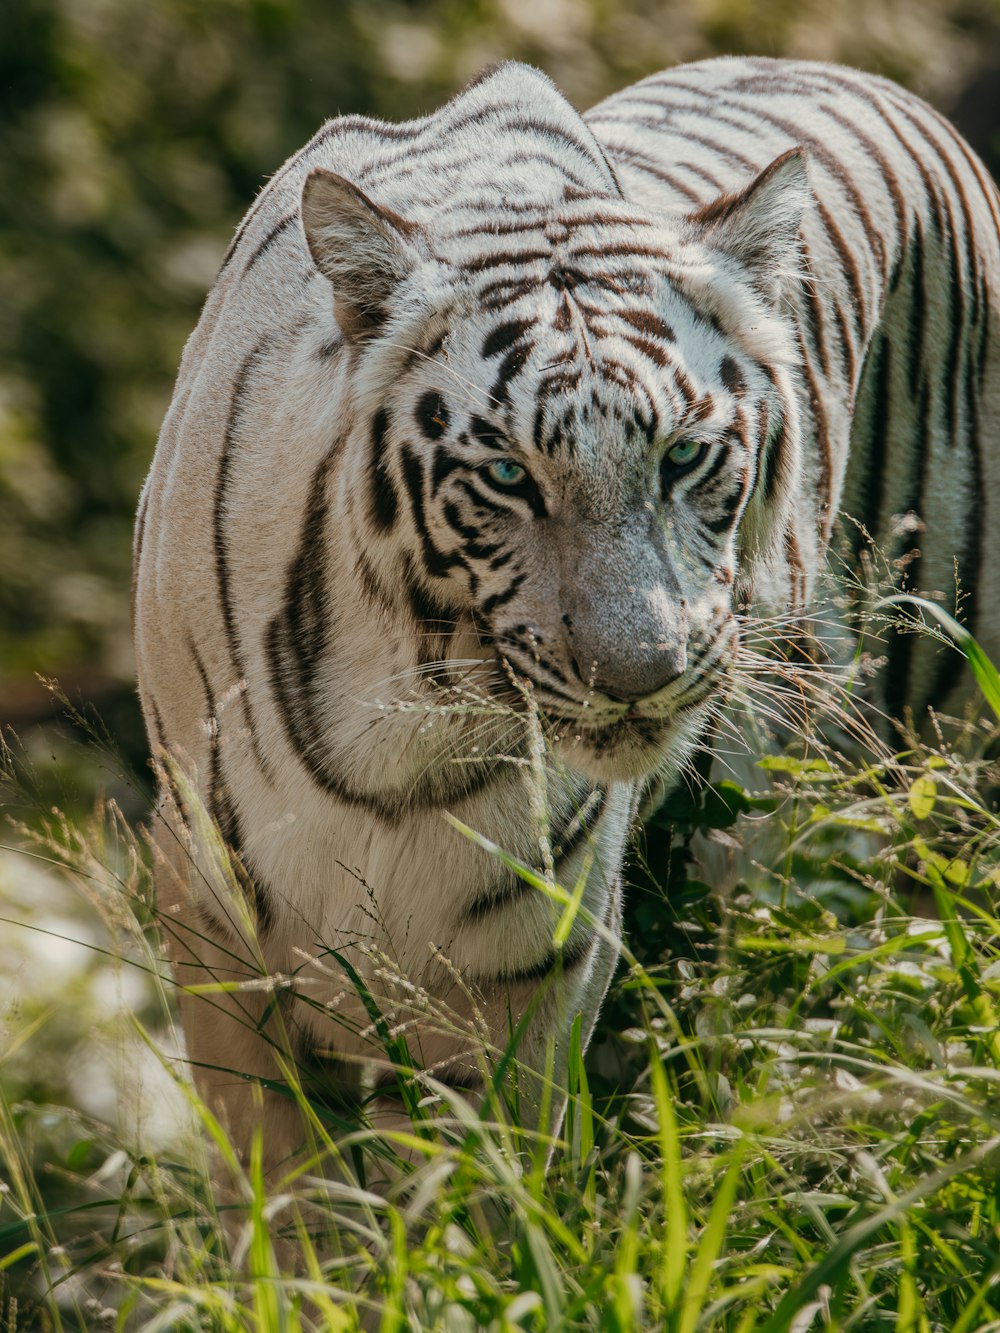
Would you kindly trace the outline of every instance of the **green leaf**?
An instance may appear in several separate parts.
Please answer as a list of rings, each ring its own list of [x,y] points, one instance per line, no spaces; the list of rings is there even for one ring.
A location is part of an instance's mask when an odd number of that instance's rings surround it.
[[[694,1333],[699,1323],[716,1263],[723,1251],[747,1145],[746,1141],[740,1141],[734,1148],[730,1164],[716,1193],[709,1216],[688,1271],[677,1333]]]
[[[742,935],[737,937],[736,944],[738,949],[753,953],[774,953],[816,955],[825,956],[843,954],[846,948],[846,941],[841,935],[819,936],[804,935],[787,937],[774,936]]]
[[[908,803],[911,811],[916,819],[921,820],[927,819],[933,811],[936,802],[937,784],[928,774],[923,774],[914,781],[908,794]]]
[[[956,647],[968,660],[974,676],[986,701],[996,717],[1000,721],[1000,674],[979,643],[965,627],[940,606],[924,598],[910,594],[899,594],[883,599],[877,604],[878,608],[895,605],[913,608],[932,617],[953,641]]]
[[[72,1171],[80,1170],[87,1160],[93,1148],[93,1141],[89,1139],[83,1139],[74,1144],[67,1155],[66,1162],[67,1167]]]

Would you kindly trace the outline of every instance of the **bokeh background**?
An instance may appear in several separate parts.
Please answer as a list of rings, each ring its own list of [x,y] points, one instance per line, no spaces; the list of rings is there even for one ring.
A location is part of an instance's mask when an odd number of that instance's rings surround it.
[[[142,818],[150,792],[129,637],[129,560],[133,514],[182,349],[234,228],[266,178],[331,115],[358,111],[396,120],[431,111],[488,63],[513,56],[542,66],[580,108],[662,66],[723,53],[749,52],[843,61],[889,75],[919,92],[952,117],[996,174],[1000,174],[1000,0],[329,0],[0,0],[0,722],[13,750],[0,813],[71,848],[88,810],[103,796],[118,801],[130,822]],[[117,1157],[100,1125],[152,1145],[171,1139],[170,1081],[135,1033],[122,1037],[121,1013],[159,1022],[145,975],[107,967],[114,936],[86,891],[101,892],[99,857],[71,889],[48,863],[44,849],[0,851],[0,1101],[51,1206],[83,1197]],[[113,831],[102,845],[103,862],[131,873]],[[172,1045],[162,1022],[155,1033],[161,1053]],[[16,827],[0,833],[0,843],[24,842]],[[73,715],[42,680],[57,681]]]
[[[890,75],[923,94],[953,118],[996,173],[1000,168],[1000,0],[329,0],[0,0],[0,722],[14,726],[36,767],[44,801],[83,803],[108,785],[138,814],[145,796],[144,746],[133,689],[128,597],[130,531],[137,497],[169,396],[179,355],[232,231],[264,180],[329,117],[347,111],[403,119],[432,109],[492,60],[513,56],[542,66],[580,108],[660,67],[729,51],[840,60]],[[139,786],[126,791],[111,772],[82,755],[60,707],[37,677],[56,678],[69,698],[96,708]]]

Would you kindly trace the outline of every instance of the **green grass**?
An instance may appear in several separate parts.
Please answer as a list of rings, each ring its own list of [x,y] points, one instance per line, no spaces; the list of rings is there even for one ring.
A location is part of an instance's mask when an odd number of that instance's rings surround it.
[[[569,1111],[559,1133],[524,1131],[516,1109],[516,1051],[484,1057],[497,1077],[481,1109],[408,1064],[405,1047],[393,1047],[412,1114],[412,1131],[378,1139],[359,1115],[344,1135],[289,1075],[318,1145],[333,1144],[355,1165],[404,1150],[387,1197],[312,1175],[307,1161],[265,1189],[259,1142],[245,1171],[173,1056],[173,984],[161,956],[142,840],[109,805],[77,825],[52,816],[19,834],[23,857],[47,857],[46,873],[72,886],[92,960],[84,972],[95,985],[114,975],[134,978],[126,1011],[98,1021],[79,972],[53,998],[7,1002],[0,1062],[0,1328],[15,1329],[278,1330],[568,1330],[769,1333],[851,1329],[965,1333],[1000,1327],[1000,822],[982,796],[989,728],[971,722],[875,764],[851,766],[829,754],[772,758],[753,793],[729,781],[678,794],[648,827],[630,869],[629,950],[587,1058],[571,1040]],[[150,1147],[141,1119],[95,1113],[77,1105],[67,1067],[86,1059],[96,1039],[158,1061],[194,1128]],[[718,896],[697,880],[687,835],[729,838],[766,816],[767,853],[730,895]],[[578,888],[538,882],[559,905],[557,936],[580,908]],[[209,1177],[210,1144],[222,1161],[235,1204],[216,1198]],[[237,1208],[239,1240],[231,1253],[223,1237],[223,1213]],[[120,1075],[124,1098],[140,1057],[130,1054]],[[289,1241],[303,1258],[291,1272]]]

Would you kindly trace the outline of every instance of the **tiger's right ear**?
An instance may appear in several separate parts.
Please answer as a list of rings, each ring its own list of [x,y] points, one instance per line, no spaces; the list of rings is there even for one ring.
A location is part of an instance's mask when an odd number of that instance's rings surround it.
[[[334,289],[336,318],[345,339],[356,341],[376,334],[387,318],[393,292],[418,263],[422,253],[416,243],[421,229],[387,208],[378,205],[349,180],[325,169],[314,169],[305,180],[301,202],[301,216],[306,242],[318,270],[329,279]]]

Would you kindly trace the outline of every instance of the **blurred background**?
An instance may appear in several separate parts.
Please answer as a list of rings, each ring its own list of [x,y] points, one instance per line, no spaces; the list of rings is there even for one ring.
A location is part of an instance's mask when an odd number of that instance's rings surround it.
[[[0,815],[16,823],[0,833],[0,1089],[2,1177],[19,1160],[37,1181],[38,1197],[24,1209],[66,1211],[61,1226],[86,1238],[69,1205],[89,1207],[125,1168],[121,1143],[157,1150],[178,1138],[179,1092],[164,1068],[178,1046],[147,969],[109,966],[107,950],[136,959],[113,904],[142,883],[141,854],[127,829],[148,807],[150,786],[129,641],[130,538],[134,511],[183,346],[233,230],[266,178],[329,117],[349,111],[403,119],[431,111],[488,63],[513,56],[542,66],[580,108],[660,67],[722,53],[761,53],[841,61],[886,74],[919,92],[954,119],[996,175],[1000,170],[1000,0],[328,0],[0,0],[0,722],[14,758],[0,744]],[[663,922],[657,899],[641,924],[649,949],[660,948]],[[133,1028],[137,1016],[153,1034],[157,1053]],[[7,1287],[19,1274],[0,1274],[0,1320]],[[0,1231],[11,1222],[0,1197]],[[64,703],[40,680],[57,681]]]
[[[134,692],[129,629],[129,548],[133,513],[180,354],[233,229],[265,179],[330,116],[357,111],[397,120],[430,111],[492,60],[513,56],[542,66],[580,108],[659,67],[720,53],[750,52],[844,61],[889,75],[916,90],[952,117],[995,172],[1000,171],[1000,0],[329,0],[0,0],[0,722],[17,730],[42,803],[77,806],[108,789],[139,814],[147,795],[144,744]],[[75,743],[74,727],[38,677],[55,678],[70,700],[95,708],[136,787]]]

